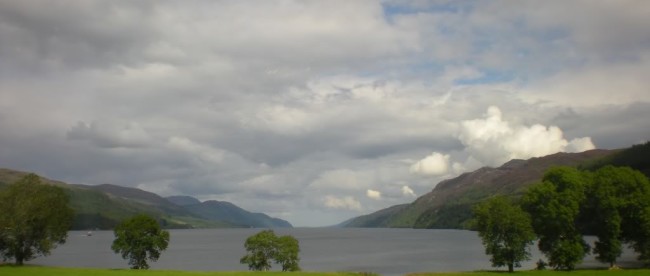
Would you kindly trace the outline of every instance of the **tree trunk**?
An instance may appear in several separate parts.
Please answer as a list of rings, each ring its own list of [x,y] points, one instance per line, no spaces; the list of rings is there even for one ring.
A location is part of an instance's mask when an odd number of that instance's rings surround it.
[[[510,273],[514,272],[514,270],[513,263],[509,263],[508,266],[508,270]]]
[[[16,254],[15,259],[15,264],[18,266],[22,266],[24,262],[24,259],[22,255],[18,254]]]

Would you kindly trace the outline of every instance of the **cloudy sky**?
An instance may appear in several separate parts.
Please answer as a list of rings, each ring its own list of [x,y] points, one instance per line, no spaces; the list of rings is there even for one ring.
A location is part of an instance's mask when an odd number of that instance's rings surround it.
[[[0,167],[24,170],[71,183],[99,184],[108,183],[136,187],[163,195],[191,195],[203,200],[226,200],[252,211],[262,211],[300,226],[328,225],[396,204],[409,202],[432,189],[439,181],[484,166],[497,166],[513,158],[528,158],[562,151],[573,152],[596,148],[621,148],[648,140],[650,127],[650,1],[206,1],[24,1],[0,0]]]

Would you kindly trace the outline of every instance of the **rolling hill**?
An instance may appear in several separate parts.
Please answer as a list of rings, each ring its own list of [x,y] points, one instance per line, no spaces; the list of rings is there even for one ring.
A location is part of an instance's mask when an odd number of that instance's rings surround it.
[[[146,213],[158,219],[164,228],[212,228],[235,227],[291,227],[290,223],[259,213],[251,213],[230,203],[223,211],[217,206],[198,212],[193,208],[189,209],[182,205],[166,199],[156,194],[138,189],[109,184],[95,185],[69,184],[41,177],[43,183],[62,187],[70,197],[70,203],[75,212],[75,216],[72,228],[76,230],[99,229],[111,229],[122,220],[139,213]],[[29,173],[8,169],[0,169],[0,189],[1,189],[27,175]],[[230,212],[231,209],[237,209],[242,216],[233,223],[220,219],[220,214]],[[202,205],[198,200],[194,199],[196,204]],[[250,224],[240,222],[255,222]]]
[[[438,183],[432,191],[419,197],[413,203],[393,206],[367,215],[357,217],[345,222],[343,227],[386,227],[455,229],[460,228],[467,228],[467,221],[471,218],[473,205],[491,196],[499,194],[515,197],[519,196],[531,185],[539,181],[547,169],[553,166],[575,166],[588,170],[595,169],[610,164],[620,166],[628,166],[641,171],[648,175],[649,169],[650,143],[620,150],[592,150],[580,153],[558,153],[546,156],[524,160],[512,160],[497,168],[484,167]]]
[[[166,198],[172,202],[183,207],[190,212],[204,218],[217,221],[223,221],[239,227],[266,228],[291,228],[292,226],[289,222],[280,219],[274,218],[262,213],[253,213],[245,210],[229,202],[211,200],[202,202],[195,198],[187,196],[175,196]]]

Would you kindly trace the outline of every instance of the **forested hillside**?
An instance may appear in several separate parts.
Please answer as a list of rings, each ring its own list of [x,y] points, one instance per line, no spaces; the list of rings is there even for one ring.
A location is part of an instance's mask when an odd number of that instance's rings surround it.
[[[497,168],[484,167],[438,183],[432,191],[416,199],[413,203],[394,206],[366,215],[354,218],[345,223],[344,227],[379,227],[434,228],[468,228],[466,223],[472,216],[472,208],[476,203],[494,195],[505,195],[511,197],[519,197],[530,186],[540,180],[546,170],[554,166],[572,166],[587,170],[593,170],[609,164],[617,166],[629,166],[642,172],[647,176],[650,171],[650,163],[647,158],[650,154],[650,143],[646,143],[619,150],[592,150],[580,153],[559,153],[527,160],[512,160]]]
[[[254,221],[250,224],[241,223],[237,221],[220,219],[212,213],[225,212],[215,207],[200,214],[187,208],[181,204],[177,204],[156,194],[138,189],[109,184],[93,185],[70,184],[41,177],[42,183],[63,187],[70,199],[70,204],[75,212],[73,226],[75,230],[111,229],[121,221],[136,214],[145,213],[154,217],[166,228],[211,228],[234,227],[273,227],[277,226],[271,223],[265,224],[266,221],[272,221],[277,223],[278,227],[292,227],[288,222],[269,217],[263,214],[254,214],[235,206],[240,209],[240,213],[247,213],[263,222],[259,223],[255,220],[247,220],[247,222]],[[30,173],[8,169],[0,169],[0,190]]]

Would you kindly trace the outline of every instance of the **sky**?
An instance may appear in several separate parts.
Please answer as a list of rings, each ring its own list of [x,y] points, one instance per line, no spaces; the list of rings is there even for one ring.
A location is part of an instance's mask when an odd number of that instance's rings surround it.
[[[498,166],[513,158],[525,159],[561,152],[578,152],[595,148],[617,149],[648,141],[650,131],[650,0],[586,1],[281,1],[87,1],[22,1],[0,0],[0,167],[22,170],[70,183],[97,184],[108,183],[138,188],[165,196],[188,195],[204,200],[225,200],[249,210],[285,219],[297,226],[320,226],[337,224],[349,218],[411,201],[433,189],[438,182],[484,166]]]

